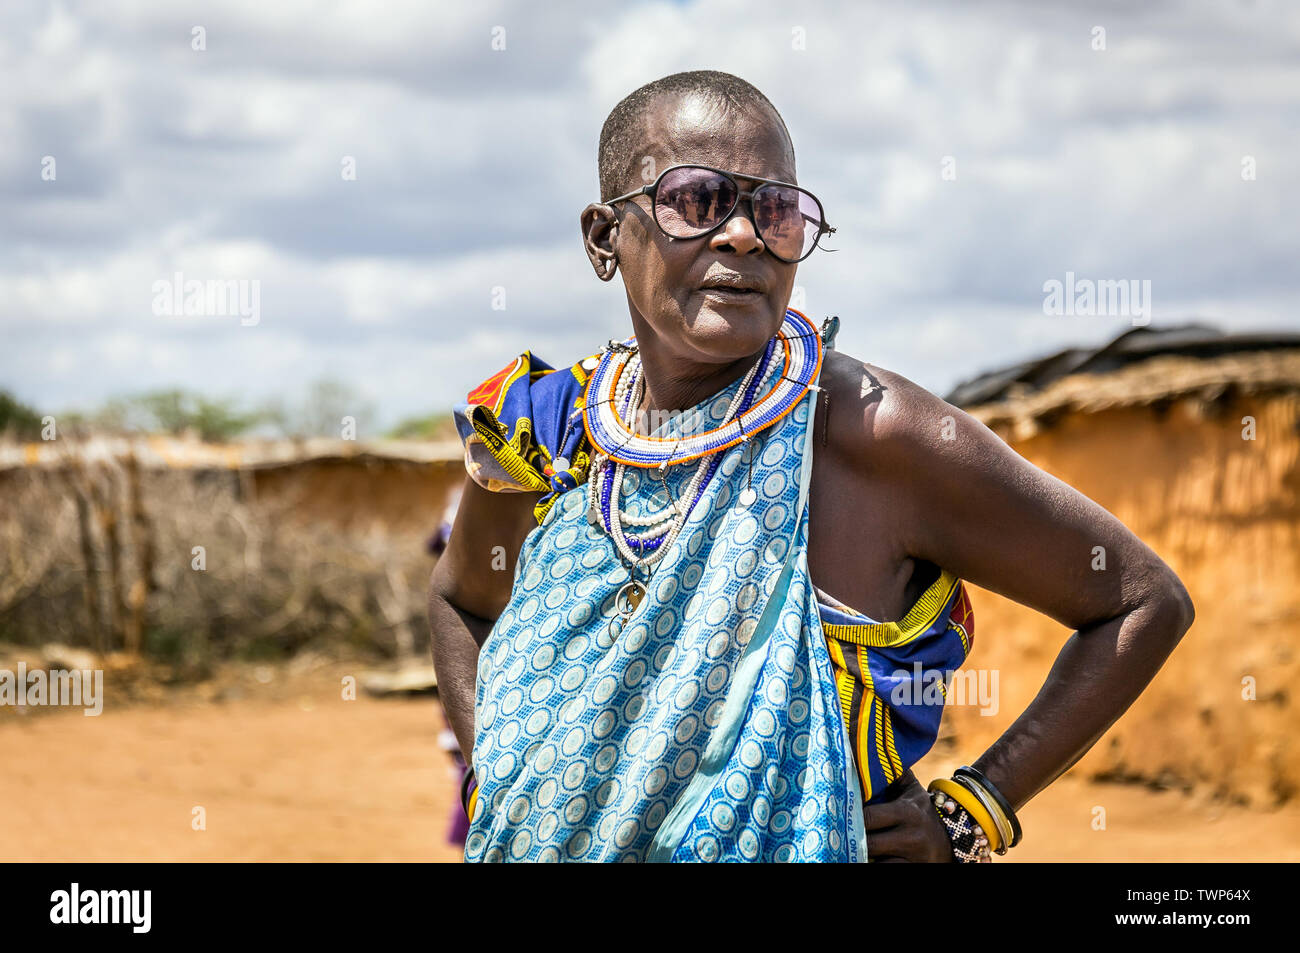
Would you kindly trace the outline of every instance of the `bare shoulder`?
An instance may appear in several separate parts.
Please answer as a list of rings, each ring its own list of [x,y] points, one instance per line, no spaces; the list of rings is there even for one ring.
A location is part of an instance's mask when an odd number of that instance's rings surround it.
[[[869,468],[917,462],[921,458],[952,448],[951,432],[966,422],[977,423],[962,411],[904,376],[837,351],[828,351],[825,356],[821,384],[829,393],[829,398],[819,405],[818,412],[827,416],[818,427],[819,436],[825,431],[826,444],[835,456]]]

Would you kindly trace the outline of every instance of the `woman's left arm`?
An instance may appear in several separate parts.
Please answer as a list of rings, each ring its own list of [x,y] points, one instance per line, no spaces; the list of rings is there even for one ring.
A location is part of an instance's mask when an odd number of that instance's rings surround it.
[[[1076,490],[1027,462],[976,419],[898,375],[871,367],[867,374],[884,388],[880,399],[860,403],[872,468],[887,467],[904,486],[898,519],[907,555],[932,562],[977,585],[1035,609],[1075,630],[1060,652],[1044,685],[1027,709],[975,764],[1017,810],[1076,762],[1136,700],[1191,625],[1195,611],[1184,586],[1168,566],[1114,516]]]

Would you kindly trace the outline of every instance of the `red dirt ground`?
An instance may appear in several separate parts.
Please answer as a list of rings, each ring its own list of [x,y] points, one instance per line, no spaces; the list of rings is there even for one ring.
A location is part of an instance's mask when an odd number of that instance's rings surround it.
[[[435,697],[341,700],[335,668],[304,679],[276,681],[263,692],[224,691],[225,701],[196,697],[107,706],[99,718],[66,711],[0,717],[0,745],[8,769],[0,774],[0,861],[459,860],[460,851],[446,843],[445,834],[456,791],[449,760],[436,741],[443,724]],[[1300,804],[1269,812],[1226,806],[1135,786],[1093,783],[1067,775],[1022,810],[1026,839],[1006,860],[1106,861],[1111,860],[1300,860]],[[206,811],[206,830],[192,830],[192,808]],[[1095,806],[1106,809],[1106,830],[1092,829]],[[932,763],[917,771],[923,779],[949,766]]]

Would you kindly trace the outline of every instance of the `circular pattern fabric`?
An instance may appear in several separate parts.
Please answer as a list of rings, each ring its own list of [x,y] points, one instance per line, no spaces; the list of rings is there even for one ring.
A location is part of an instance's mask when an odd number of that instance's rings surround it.
[[[712,861],[840,861],[862,859],[857,783],[807,566],[806,451],[813,397],[809,392],[792,413],[749,441],[725,451],[716,476],[649,582],[646,596],[628,618],[618,616],[615,596],[629,576],[606,532],[588,521],[585,487],[563,493],[523,544],[511,598],[480,650],[476,695],[476,741],[471,760],[479,782],[478,805],[464,846],[467,861],[613,861],[657,859]],[[694,467],[670,466],[661,481],[655,471],[628,471],[622,491],[630,515],[646,516],[683,492]],[[726,414],[735,384],[696,408],[707,426],[716,426]]]

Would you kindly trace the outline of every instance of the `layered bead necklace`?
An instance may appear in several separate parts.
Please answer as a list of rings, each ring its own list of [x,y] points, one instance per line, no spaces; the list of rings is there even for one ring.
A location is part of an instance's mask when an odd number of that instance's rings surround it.
[[[781,329],[739,384],[720,425],[701,433],[661,438],[638,433],[636,425],[646,384],[636,343],[609,341],[589,382],[583,422],[594,450],[588,485],[588,521],[606,529],[629,573],[629,579],[616,595],[615,609],[624,622],[643,600],[646,590],[637,577],[640,571],[646,580],[673,545],[719,467],[723,450],[742,442],[784,417],[813,386],[821,361],[821,337],[802,314],[788,310]],[[657,512],[637,516],[624,510],[620,498],[628,466],[655,473],[667,495],[667,504]],[[669,489],[665,474],[668,466],[698,461],[680,500]],[[743,507],[752,504],[756,496],[748,486],[738,497]]]

